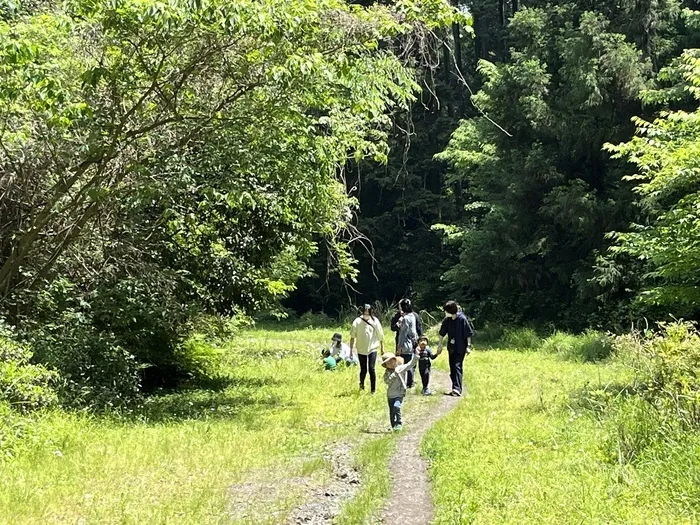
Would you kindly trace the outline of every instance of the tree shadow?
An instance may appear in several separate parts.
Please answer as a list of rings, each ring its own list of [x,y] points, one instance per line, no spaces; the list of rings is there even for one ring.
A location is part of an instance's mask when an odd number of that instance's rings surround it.
[[[281,382],[273,377],[261,378],[237,377],[223,375],[205,379],[192,380],[175,390],[161,390],[147,397],[142,405],[131,413],[132,419],[155,423],[191,420],[209,420],[238,419],[247,427],[257,427],[256,421],[263,413],[289,408],[291,404],[283,402],[279,396],[273,393],[275,387],[280,387]]]

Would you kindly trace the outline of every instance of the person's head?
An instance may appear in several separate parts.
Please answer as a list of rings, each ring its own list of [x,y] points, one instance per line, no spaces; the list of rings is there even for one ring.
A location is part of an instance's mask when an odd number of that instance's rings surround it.
[[[405,313],[409,313],[413,311],[413,309],[412,304],[410,299],[405,298],[401,300],[399,304],[401,311]]]
[[[362,315],[365,316],[374,317],[374,308],[369,304],[365,304],[362,308]]]
[[[339,333],[335,333],[332,337],[332,342],[334,346],[340,346],[342,342],[342,335]]]
[[[445,304],[444,309],[445,313],[453,319],[455,319],[458,313],[459,309],[459,307],[456,301],[450,300]]]
[[[420,336],[418,340],[418,345],[421,350],[425,350],[428,344],[428,338],[425,336]]]

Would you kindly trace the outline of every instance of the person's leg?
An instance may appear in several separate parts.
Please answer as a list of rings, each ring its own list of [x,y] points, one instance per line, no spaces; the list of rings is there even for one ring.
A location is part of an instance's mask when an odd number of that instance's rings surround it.
[[[414,373],[415,369],[414,368],[407,370],[407,383],[406,385],[408,389],[413,388],[414,384]],[[405,357],[404,355],[404,362],[406,362],[410,361],[411,357],[410,355],[406,355]]]
[[[393,403],[394,399],[392,398],[388,398],[389,413],[390,421],[390,426],[393,428],[395,425],[394,416],[394,412]]]
[[[429,376],[430,368],[430,363],[425,361],[419,361],[419,370],[421,378],[422,383],[422,387],[424,391],[428,388]]]
[[[401,414],[403,398],[399,397],[393,399],[394,414],[394,426],[396,427],[402,425],[402,414]]]
[[[360,367],[360,389],[364,389],[364,384],[367,373],[368,356],[359,354],[358,356]]]
[[[451,374],[453,386],[453,390],[461,394],[462,393],[463,373],[463,362],[465,357],[465,353],[461,353],[457,354],[450,354],[450,362]]]
[[[457,354],[452,352],[448,352],[449,363],[450,371],[450,375],[452,386],[452,391],[456,390],[457,380],[457,374],[456,370]]]
[[[376,389],[376,374],[375,370],[376,360],[378,352],[375,351],[368,355],[368,368],[370,379],[371,394],[374,393]]]

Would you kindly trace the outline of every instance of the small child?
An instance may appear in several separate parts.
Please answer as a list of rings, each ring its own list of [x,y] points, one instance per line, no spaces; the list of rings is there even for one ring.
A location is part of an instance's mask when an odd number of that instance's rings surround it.
[[[428,346],[428,339],[425,335],[418,338],[418,347],[417,349],[419,362],[418,363],[420,376],[421,376],[423,390],[422,392],[424,396],[430,396],[429,383],[431,367],[431,360],[434,360],[438,356]]]
[[[403,359],[394,355],[393,353],[384,353],[381,358],[381,363],[386,369],[384,376],[384,381],[387,386],[387,394],[391,427],[395,431],[400,431],[402,428],[402,420],[401,411],[403,400],[406,394],[407,388],[407,372],[414,369],[418,359],[413,353],[409,362],[404,364]]]
[[[336,359],[331,355],[329,349],[322,350],[321,356],[322,360],[325,370],[335,370],[337,365]]]

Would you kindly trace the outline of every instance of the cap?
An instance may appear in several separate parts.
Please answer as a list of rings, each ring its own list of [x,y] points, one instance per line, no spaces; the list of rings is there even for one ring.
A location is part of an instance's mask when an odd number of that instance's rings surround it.
[[[332,337],[332,341],[341,342],[342,340],[342,335],[339,333],[334,333]]]

